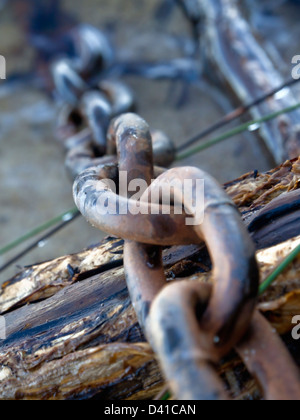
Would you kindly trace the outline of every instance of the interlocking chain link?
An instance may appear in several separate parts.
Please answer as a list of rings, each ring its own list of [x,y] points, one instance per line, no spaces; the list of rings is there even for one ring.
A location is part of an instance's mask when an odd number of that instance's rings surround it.
[[[125,239],[124,264],[129,293],[140,324],[158,357],[173,394],[179,399],[193,399],[212,400],[229,398],[214,366],[235,347],[251,373],[257,377],[267,399],[300,399],[300,384],[297,369],[284,345],[268,323],[255,309],[258,291],[259,275],[254,246],[237,210],[222,188],[211,176],[197,168],[188,167],[166,170],[175,157],[174,145],[162,132],[152,131],[144,120],[134,113],[134,100],[130,91],[122,82],[103,80],[94,85],[89,82],[95,72],[101,72],[110,60],[109,47],[102,34],[92,27],[84,27],[78,34],[78,55],[72,60],[61,60],[53,65],[53,73],[57,91],[67,103],[60,115],[58,132],[67,150],[66,166],[75,179],[73,190],[75,202],[83,216],[94,226],[108,233]],[[167,284],[163,268],[162,247],[166,246],[203,243],[207,245],[213,264],[213,284],[202,284],[196,281],[177,281]],[[192,180],[192,187],[182,206],[187,210],[180,214],[160,201],[160,191],[168,182],[174,184],[173,199],[181,197],[176,181],[182,182],[186,179]],[[132,214],[126,210],[137,203],[131,193],[121,194],[112,188],[112,180],[118,186],[121,173],[127,173],[127,186],[136,179],[143,180],[147,187],[139,201],[139,214]],[[186,217],[195,218],[192,208],[188,207],[196,193],[197,179],[205,182],[203,223],[191,225],[186,224]],[[116,214],[105,212],[106,203],[111,200],[116,204]],[[150,197],[157,197],[156,201],[149,201]]]

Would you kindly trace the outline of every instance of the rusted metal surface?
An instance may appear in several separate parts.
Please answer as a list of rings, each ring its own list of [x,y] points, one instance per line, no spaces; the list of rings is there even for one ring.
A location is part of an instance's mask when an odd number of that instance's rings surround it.
[[[211,303],[204,316],[203,324],[210,337],[203,340],[207,345],[207,356],[218,359],[221,344],[226,348],[225,353],[232,347],[232,342],[224,344],[222,335],[225,330],[231,329],[235,340],[245,332],[253,309],[258,287],[258,275],[254,255],[254,248],[242,224],[240,217],[227,197],[214,180],[200,170],[183,168],[175,170],[171,170],[163,174],[149,188],[160,188],[160,182],[173,180],[176,176],[180,179],[180,174],[187,179],[204,179],[206,195],[205,199],[206,219],[201,227],[197,226],[196,231],[200,239],[206,240],[214,260],[216,279],[216,289]],[[150,309],[151,303],[164,285],[165,279],[162,267],[161,250],[152,246],[147,246],[143,243],[138,245],[125,241],[124,261],[129,291],[141,325],[145,327],[147,332],[147,317]],[[121,117],[114,123],[116,128],[116,139],[118,146],[119,170],[128,172],[128,182],[134,179],[144,179],[149,186],[153,177],[153,167],[150,130],[137,116],[129,115]],[[224,238],[236,230],[235,249],[229,249],[225,257],[221,251],[220,238]],[[236,310],[231,303],[229,308],[220,309],[220,298],[224,298],[224,293],[230,293],[231,297],[230,302],[236,302]],[[218,275],[225,266],[229,267],[227,278],[220,281]],[[246,309],[244,315],[239,311],[242,303]],[[218,304],[218,320],[215,316],[216,311],[214,306]],[[154,334],[150,326],[149,339]],[[219,340],[218,345],[214,345],[217,336]],[[89,192],[95,196],[96,192],[92,190]],[[154,237],[151,245],[157,241]],[[242,262],[240,266],[236,265],[238,261]],[[237,316],[239,321],[234,326]],[[176,235],[182,236],[179,230]],[[194,190],[189,193],[194,196]],[[89,198],[86,194],[86,199],[90,202]],[[234,267],[234,274],[230,267]],[[238,309],[238,316],[234,313]],[[87,206],[85,201],[85,211]]]
[[[213,355],[208,355],[207,351],[203,350],[203,332],[199,325],[199,319],[205,311],[212,292],[211,285],[188,281],[182,281],[178,284],[173,283],[165,288],[155,300],[151,309],[150,319],[151,325],[151,343],[158,353],[162,368],[174,395],[183,400],[228,400],[223,384],[214,367],[212,361],[216,361]]]
[[[148,242],[152,247],[135,248],[132,253],[132,246],[125,246],[125,255],[128,247],[129,262],[128,267],[128,280],[132,279],[130,288],[135,297],[132,301],[139,302],[139,318],[145,326],[144,312],[164,284],[164,275],[161,268],[159,250],[152,245],[169,245],[184,244],[187,239],[190,244],[206,240],[215,265],[216,281],[216,291],[203,323],[210,335],[208,353],[212,354],[212,347],[221,347],[221,341],[225,348],[225,352],[232,347],[232,342],[224,344],[222,334],[231,327],[236,341],[245,333],[257,294],[258,278],[254,255],[254,248],[237,212],[230,200],[213,179],[201,171],[194,168],[183,168],[166,172],[153,183],[149,190],[160,187],[160,182],[177,179],[205,180],[205,222],[198,228],[191,227],[185,238],[181,227],[177,228],[176,217],[182,222],[182,216],[172,215],[172,221],[161,211],[154,216],[149,210],[147,214],[134,215],[124,214],[112,215],[101,213],[100,202],[102,194],[107,196],[107,185],[101,186],[99,173],[105,168],[93,169],[93,176],[91,184],[91,171],[84,172],[77,179],[74,186],[74,195],[75,201],[90,223],[111,234],[117,233],[124,238],[138,241],[143,244]],[[115,130],[114,136],[118,145],[119,170],[127,172],[128,182],[134,179],[144,179],[149,186],[153,175],[153,165],[150,130],[145,122],[132,113],[121,117],[113,123]],[[229,307],[221,311],[219,303],[225,292],[231,296]],[[235,240],[231,248],[228,243],[227,239],[235,230]],[[224,267],[228,267],[225,280],[218,281],[219,273],[224,272]],[[161,231],[157,231],[156,226],[166,226],[163,242],[161,238]],[[166,227],[170,225],[173,229],[171,238],[166,235]],[[243,303],[245,310],[245,319],[241,313],[240,308]],[[218,346],[211,346],[217,336],[219,340]],[[218,319],[214,316],[218,305]],[[136,285],[137,280],[141,286],[141,291]],[[147,291],[149,287],[153,290],[149,295]],[[236,305],[235,309],[231,304],[232,300]],[[147,250],[152,256],[147,257]],[[137,221],[143,217],[141,224]],[[190,191],[191,197],[195,191]],[[233,328],[234,318],[236,323]],[[238,310],[238,316],[234,312]],[[156,275],[152,274],[155,269]]]
[[[249,372],[254,375],[259,382],[264,392],[264,395],[267,400],[283,400],[287,401],[294,400],[300,400],[300,373],[291,359],[290,355],[275,331],[261,314],[258,311],[253,318],[251,327],[247,335],[242,342],[238,345],[237,350],[245,364]]]
[[[122,238],[126,239],[124,249],[124,265],[129,293],[140,324],[157,355],[165,375],[176,398],[183,399],[228,399],[221,382],[213,371],[212,364],[218,362],[235,347],[248,331],[255,306],[259,280],[253,245],[231,201],[210,176],[195,168],[181,168],[165,171],[151,184],[151,180],[154,176],[150,129],[146,123],[134,114],[126,114],[114,121],[109,131],[112,144],[116,142],[120,173],[128,173],[127,184],[136,179],[145,180],[148,187],[141,198],[141,204],[155,188],[159,190],[166,181],[189,179],[205,179],[204,222],[194,228],[200,239],[206,241],[214,264],[214,286],[211,294],[211,287],[187,283],[173,284],[164,288],[165,282],[161,251],[156,235],[146,246],[144,237],[138,244],[132,233],[133,225],[129,237],[125,236],[122,227],[126,220],[120,224]],[[74,185],[74,197],[79,209],[88,215],[87,220],[93,224],[101,219],[101,196],[110,188],[99,187],[99,175],[97,180],[97,174],[106,169],[102,166],[93,169],[93,187],[89,182],[91,172],[87,171],[79,176]],[[282,372],[283,365],[279,366],[272,376],[268,376],[272,360],[266,360],[268,356],[260,351],[260,334],[266,334],[265,340],[270,339],[269,324],[265,324],[262,332],[252,323],[250,328],[254,331],[249,343],[251,350],[256,349],[257,353],[249,365],[262,385],[266,399],[279,398],[280,388],[275,385],[274,378]],[[285,381],[294,385],[281,396],[287,400],[289,391],[293,399],[300,399],[300,382],[291,358],[279,341],[274,339],[274,360],[282,354],[286,362]],[[175,186],[174,199],[180,193]],[[191,190],[189,199],[195,196],[195,191]],[[111,226],[106,232],[112,233]],[[228,242],[229,237],[235,239]],[[176,235],[181,236],[181,230]],[[171,242],[165,245],[175,244]]]
[[[165,288],[163,292],[153,306],[153,316],[155,320],[155,329],[161,333],[155,336],[156,344],[162,348],[163,364],[166,376],[171,379],[171,386],[175,395],[181,395],[184,400],[198,400],[229,399],[224,390],[224,385],[213,370],[213,365],[207,361],[207,356],[201,352],[201,344],[199,324],[195,318],[193,311],[199,313],[204,312],[212,290],[211,285],[188,281],[182,281],[179,285],[173,284]],[[259,382],[266,400],[300,400],[300,384],[299,380],[300,372],[295,366],[286,348],[278,336],[276,332],[258,311],[254,316],[249,331],[243,340],[237,345],[237,350],[248,370]],[[190,382],[195,384],[194,388],[189,387]],[[185,354],[184,360],[180,355]],[[185,310],[180,309],[184,306]]]
[[[126,240],[124,247],[124,265],[129,293],[140,324],[145,331],[146,323],[150,308],[150,304],[154,299],[165,283],[165,279],[162,258],[162,248],[153,244],[147,245],[142,241],[139,243]],[[120,177],[122,172],[127,174],[127,189],[132,181],[139,179],[145,181],[148,187],[154,177],[154,168],[152,142],[150,128],[146,122],[136,115],[132,114],[128,114],[122,116],[113,123],[110,131],[111,137],[116,143],[117,152],[119,163],[119,171]],[[131,199],[132,195],[129,190],[124,198]],[[151,221],[146,223],[151,228]]]
[[[256,300],[258,283],[258,272],[255,257],[255,249],[250,237],[242,223],[240,215],[231,201],[212,177],[197,168],[175,168],[160,176],[148,189],[152,191],[163,185],[167,180],[171,181],[189,179],[194,181],[196,186],[196,179],[203,179],[205,184],[204,211],[204,219],[202,224],[193,226],[199,237],[205,242],[210,254],[214,269],[214,290],[209,304],[201,321],[202,330],[205,331],[202,347],[206,347],[207,356],[216,361],[234,346],[234,341],[238,340],[246,331]],[[189,193],[190,197],[185,196],[189,204],[195,194],[195,186]],[[174,195],[181,193],[175,189]],[[228,297],[225,303],[224,296]],[[232,234],[235,239],[231,241]]]

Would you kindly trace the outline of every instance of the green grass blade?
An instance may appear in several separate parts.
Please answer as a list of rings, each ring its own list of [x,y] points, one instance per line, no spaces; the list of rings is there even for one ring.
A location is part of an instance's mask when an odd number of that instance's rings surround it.
[[[300,253],[300,245],[298,245],[288,256],[268,277],[261,285],[259,291],[260,295],[262,295],[271,285],[284,271],[299,255]]]
[[[166,401],[170,399],[171,397],[171,395],[169,391],[167,392],[162,396],[161,401]]]
[[[77,208],[73,208],[54,218],[41,225],[29,232],[0,249],[0,255],[2,255],[8,252],[17,247],[26,241],[34,237],[48,229],[63,221],[67,221],[68,219],[73,217],[78,211]]]
[[[177,155],[176,160],[179,161],[190,157],[197,153],[199,153],[207,149],[228,139],[234,136],[242,133],[248,130],[252,126],[256,125],[260,125],[278,117],[284,114],[290,113],[300,108],[300,103],[292,106],[284,109],[280,111],[275,112],[257,120],[253,120],[247,123],[241,125],[208,141],[203,143],[196,147],[186,152]]]

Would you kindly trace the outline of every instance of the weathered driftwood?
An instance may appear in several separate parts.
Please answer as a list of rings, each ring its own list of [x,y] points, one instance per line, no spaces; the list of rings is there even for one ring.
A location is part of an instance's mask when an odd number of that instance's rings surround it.
[[[237,0],[181,0],[190,11],[196,22],[197,14],[201,22],[201,46],[205,45],[211,63],[224,82],[241,102],[247,104],[282,85],[284,81],[263,49],[256,40],[248,24],[240,12]],[[261,127],[260,133],[273,156],[278,164],[289,158],[293,158],[300,155],[299,119],[300,115],[299,110],[291,114],[279,117]],[[277,111],[295,104],[296,101],[291,89],[287,89],[284,97],[271,98],[251,110],[252,116],[258,118]]]
[[[28,268],[3,286],[0,296],[0,312],[5,318],[8,338],[0,343],[0,399],[151,399],[163,388],[164,382],[154,355],[142,334],[128,296],[122,263],[123,240],[108,238],[103,244],[75,255],[68,256]],[[234,182],[226,185],[227,191],[238,205],[247,224],[267,205],[274,200],[298,189],[300,180],[300,160],[292,162],[287,162],[281,167],[266,174],[249,174]],[[292,316],[300,313],[300,257],[273,284],[260,300],[259,307],[281,335],[288,337],[293,326],[291,322]],[[164,264],[168,280],[190,277],[191,281],[210,281],[210,262],[205,247],[200,245],[169,248],[164,251]],[[257,383],[248,373],[237,355],[231,354],[218,369],[233,398],[261,398]],[[274,247],[258,251],[262,281],[300,240],[300,229],[296,224],[294,236],[282,226],[286,241]],[[298,342],[287,340],[287,345],[298,359],[300,355]],[[299,210],[294,199],[288,214],[299,217]],[[264,247],[263,239],[258,236],[257,247]],[[256,234],[261,230],[258,222]],[[271,225],[276,225],[276,218]]]

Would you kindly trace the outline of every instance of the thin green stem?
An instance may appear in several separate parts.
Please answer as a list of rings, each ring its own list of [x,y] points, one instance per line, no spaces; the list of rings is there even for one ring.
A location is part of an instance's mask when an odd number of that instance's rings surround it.
[[[283,272],[298,256],[300,253],[300,243],[288,256],[268,277],[261,285],[259,291],[260,295],[262,295],[270,286]]]
[[[290,79],[276,88],[251,102],[247,104],[241,106],[232,111],[210,126],[206,128],[199,133],[188,140],[177,148],[178,153],[182,152],[187,149],[200,140],[207,136],[231,123],[239,118],[252,108],[257,106],[264,102],[268,99],[272,97],[282,90],[291,87],[300,81],[295,79]]]
[[[169,391],[168,391],[162,396],[161,400],[164,401],[166,401],[170,399],[171,397],[171,395]]]
[[[54,218],[41,225],[14,241],[7,245],[1,249],[0,250],[0,255],[2,255],[17,247],[26,241],[38,235],[39,234],[63,221],[67,221],[67,220],[72,218],[78,211],[77,208],[73,208]]]
[[[247,123],[241,125],[225,133],[224,133],[217,137],[207,141],[196,147],[186,152],[177,155],[176,160],[179,161],[190,157],[197,153],[201,152],[232,137],[236,135],[240,134],[248,130],[252,126],[260,125],[278,117],[284,114],[290,113],[300,108],[300,102],[295,105],[291,106],[279,111],[275,112],[257,120],[253,120]]]

